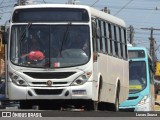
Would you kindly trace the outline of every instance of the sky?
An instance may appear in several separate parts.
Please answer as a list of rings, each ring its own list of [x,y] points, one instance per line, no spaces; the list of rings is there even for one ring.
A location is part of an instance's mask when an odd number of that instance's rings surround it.
[[[152,27],[156,29],[160,29],[160,0],[76,0],[78,1],[77,4],[88,5],[100,10],[106,7],[111,10],[111,14],[122,19],[126,22],[127,27],[129,27],[131,25],[133,26],[135,31],[134,38],[134,43],[138,46],[143,46],[149,49],[149,44],[150,42],[148,38],[150,37],[150,30],[145,30],[141,28],[150,28]],[[0,0],[0,17],[1,17],[0,21],[0,25],[4,25],[5,23],[9,18],[14,5],[14,3],[15,5],[17,0]],[[155,38],[156,44],[156,53],[159,60],[160,60],[160,30],[156,30],[154,31],[153,32],[153,37]],[[62,4],[67,2],[69,0],[32,0],[35,4],[44,3]]]

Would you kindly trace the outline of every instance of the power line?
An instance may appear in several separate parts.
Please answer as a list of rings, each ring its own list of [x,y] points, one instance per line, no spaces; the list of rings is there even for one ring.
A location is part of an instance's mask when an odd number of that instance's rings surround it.
[[[151,19],[151,15],[153,15],[154,10],[152,10],[150,14],[149,12],[148,16],[147,14],[143,20],[144,23],[141,24],[143,25],[146,21],[149,20],[150,17]],[[159,1],[157,4],[158,6],[160,3]],[[154,29],[149,29],[152,31]]]
[[[98,0],[97,0],[90,6],[92,7],[98,2],[100,1]]]
[[[125,8],[133,1],[135,0],[130,0],[129,2],[124,5],[121,9],[114,14],[115,15],[117,15],[119,13]]]
[[[159,8],[125,8],[123,9],[134,10],[139,10],[137,11],[141,10],[148,11],[154,10],[156,11],[160,10]],[[115,8],[113,9],[117,9],[119,8]]]
[[[148,35],[148,33],[136,32],[134,33],[139,34]],[[152,35],[158,35],[159,37],[160,34],[155,34],[155,33]]]
[[[0,6],[3,4],[4,0],[2,0],[2,3],[1,1]]]
[[[122,8],[125,9],[138,10],[147,10],[148,11],[153,10],[157,10],[155,11],[160,10],[158,7],[152,8],[146,8],[132,7],[125,7],[127,8]],[[120,6],[107,6],[111,9],[120,9]],[[101,4],[100,6],[102,6]]]

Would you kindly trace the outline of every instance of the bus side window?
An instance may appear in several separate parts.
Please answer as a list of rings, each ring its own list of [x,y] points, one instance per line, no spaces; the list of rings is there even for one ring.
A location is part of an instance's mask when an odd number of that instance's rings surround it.
[[[105,27],[104,21],[101,21],[101,51],[105,54],[106,53],[106,49],[105,38],[105,29],[104,31]]]
[[[110,55],[112,55],[112,36],[111,25],[112,24],[108,23],[108,28],[109,32],[108,30],[109,34],[108,32],[109,36],[109,39],[108,40],[110,44],[107,46],[110,46]]]
[[[109,33],[110,35],[109,26],[107,22],[106,25],[106,40],[107,48],[106,46],[108,54],[111,54],[110,42]]]
[[[104,38],[105,50],[107,54],[108,52],[108,44],[107,40],[108,34],[108,27],[106,22],[103,22],[104,32]]]
[[[111,30],[112,38],[111,36],[112,46],[112,50],[113,56],[116,56],[115,49],[115,35],[114,31],[115,33],[114,29],[114,25],[111,25]]]
[[[120,47],[121,51],[120,49],[121,53],[119,54],[121,54],[121,58],[123,58],[123,45],[122,38],[122,34],[121,29],[123,28],[119,28],[119,32],[120,40]]]
[[[118,57],[121,58],[121,47],[120,38],[120,34],[119,27],[116,27],[116,33],[117,37],[116,35],[117,40],[118,52]]]
[[[125,44],[126,40],[125,35],[125,30],[123,29],[121,29],[121,34],[122,46],[123,58],[124,59],[126,59],[127,55],[126,57],[126,51],[127,53],[126,48],[126,42]]]
[[[92,20],[92,37],[95,38],[96,38],[96,34],[97,36],[96,31],[96,24],[95,20]]]
[[[97,47],[96,40],[98,36],[97,34],[97,30],[96,19],[94,18],[92,18],[92,36],[93,48],[93,52],[96,52],[98,48]]]
[[[115,51],[116,56],[119,57],[118,54],[118,44],[117,35],[116,26],[114,26],[114,39]]]
[[[94,17],[92,20],[92,36],[93,50],[93,61],[96,62],[97,60],[97,48],[98,50],[97,46],[96,42],[98,42],[96,40],[98,36],[97,37],[97,32],[96,21]]]
[[[97,32],[96,30],[97,34],[97,39],[96,37],[97,45],[97,51],[100,52],[101,52],[101,43],[100,38],[101,40],[100,33],[100,22],[97,18],[96,24],[97,22]]]
[[[124,36],[125,40],[125,58],[128,59],[128,55],[127,44],[126,31],[126,29],[124,29],[124,34],[125,38]]]

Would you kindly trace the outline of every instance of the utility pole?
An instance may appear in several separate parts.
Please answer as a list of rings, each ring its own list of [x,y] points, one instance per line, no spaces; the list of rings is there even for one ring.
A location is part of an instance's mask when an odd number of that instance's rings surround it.
[[[73,4],[74,2],[74,0],[68,0],[68,4]]]
[[[129,43],[133,45],[134,41],[134,28],[131,24],[128,29],[130,30],[128,30],[129,36]]]
[[[33,0],[26,0],[26,4],[29,4],[30,5],[34,4]],[[44,0],[44,2],[45,2],[45,1]]]
[[[149,39],[150,41],[150,54],[154,62],[155,62],[156,55],[155,54],[155,44],[156,42],[153,36],[153,32],[154,30],[159,31],[160,29],[157,29],[152,27],[150,28],[142,28],[140,29],[146,30],[150,30],[151,31]]]
[[[110,9],[107,8],[107,7],[103,7],[105,8],[100,10],[106,13],[110,14]]]
[[[68,0],[68,4],[76,4],[81,1],[73,0]]]
[[[26,0],[18,0],[18,5],[20,6],[21,5],[25,5]]]

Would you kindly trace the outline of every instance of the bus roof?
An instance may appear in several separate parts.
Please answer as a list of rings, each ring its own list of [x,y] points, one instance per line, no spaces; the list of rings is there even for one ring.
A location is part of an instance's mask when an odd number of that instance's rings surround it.
[[[111,22],[109,23],[113,23],[119,25],[123,27],[127,27],[126,26],[125,22],[121,19],[109,14],[102,11],[96,9],[89,6],[84,5],[80,5],[64,4],[36,4],[34,5],[17,6],[13,8],[15,9],[13,11],[17,9],[21,9],[34,8],[53,8],[51,7],[58,8],[63,8],[61,7],[66,8],[83,8],[89,11],[91,15],[92,16],[93,16],[104,19],[105,20]]]
[[[92,15],[103,19],[112,23],[119,25],[123,27],[127,27],[126,26],[125,22],[121,19],[119,18],[104,12],[96,9],[94,8],[89,7]]]
[[[148,55],[148,56],[152,61],[152,59],[148,51],[145,47],[141,47],[135,46],[137,47],[133,46],[133,47],[128,46],[128,50],[144,50],[146,55]]]
[[[143,50],[147,51],[148,50],[144,47],[134,46],[128,46],[128,50]]]

